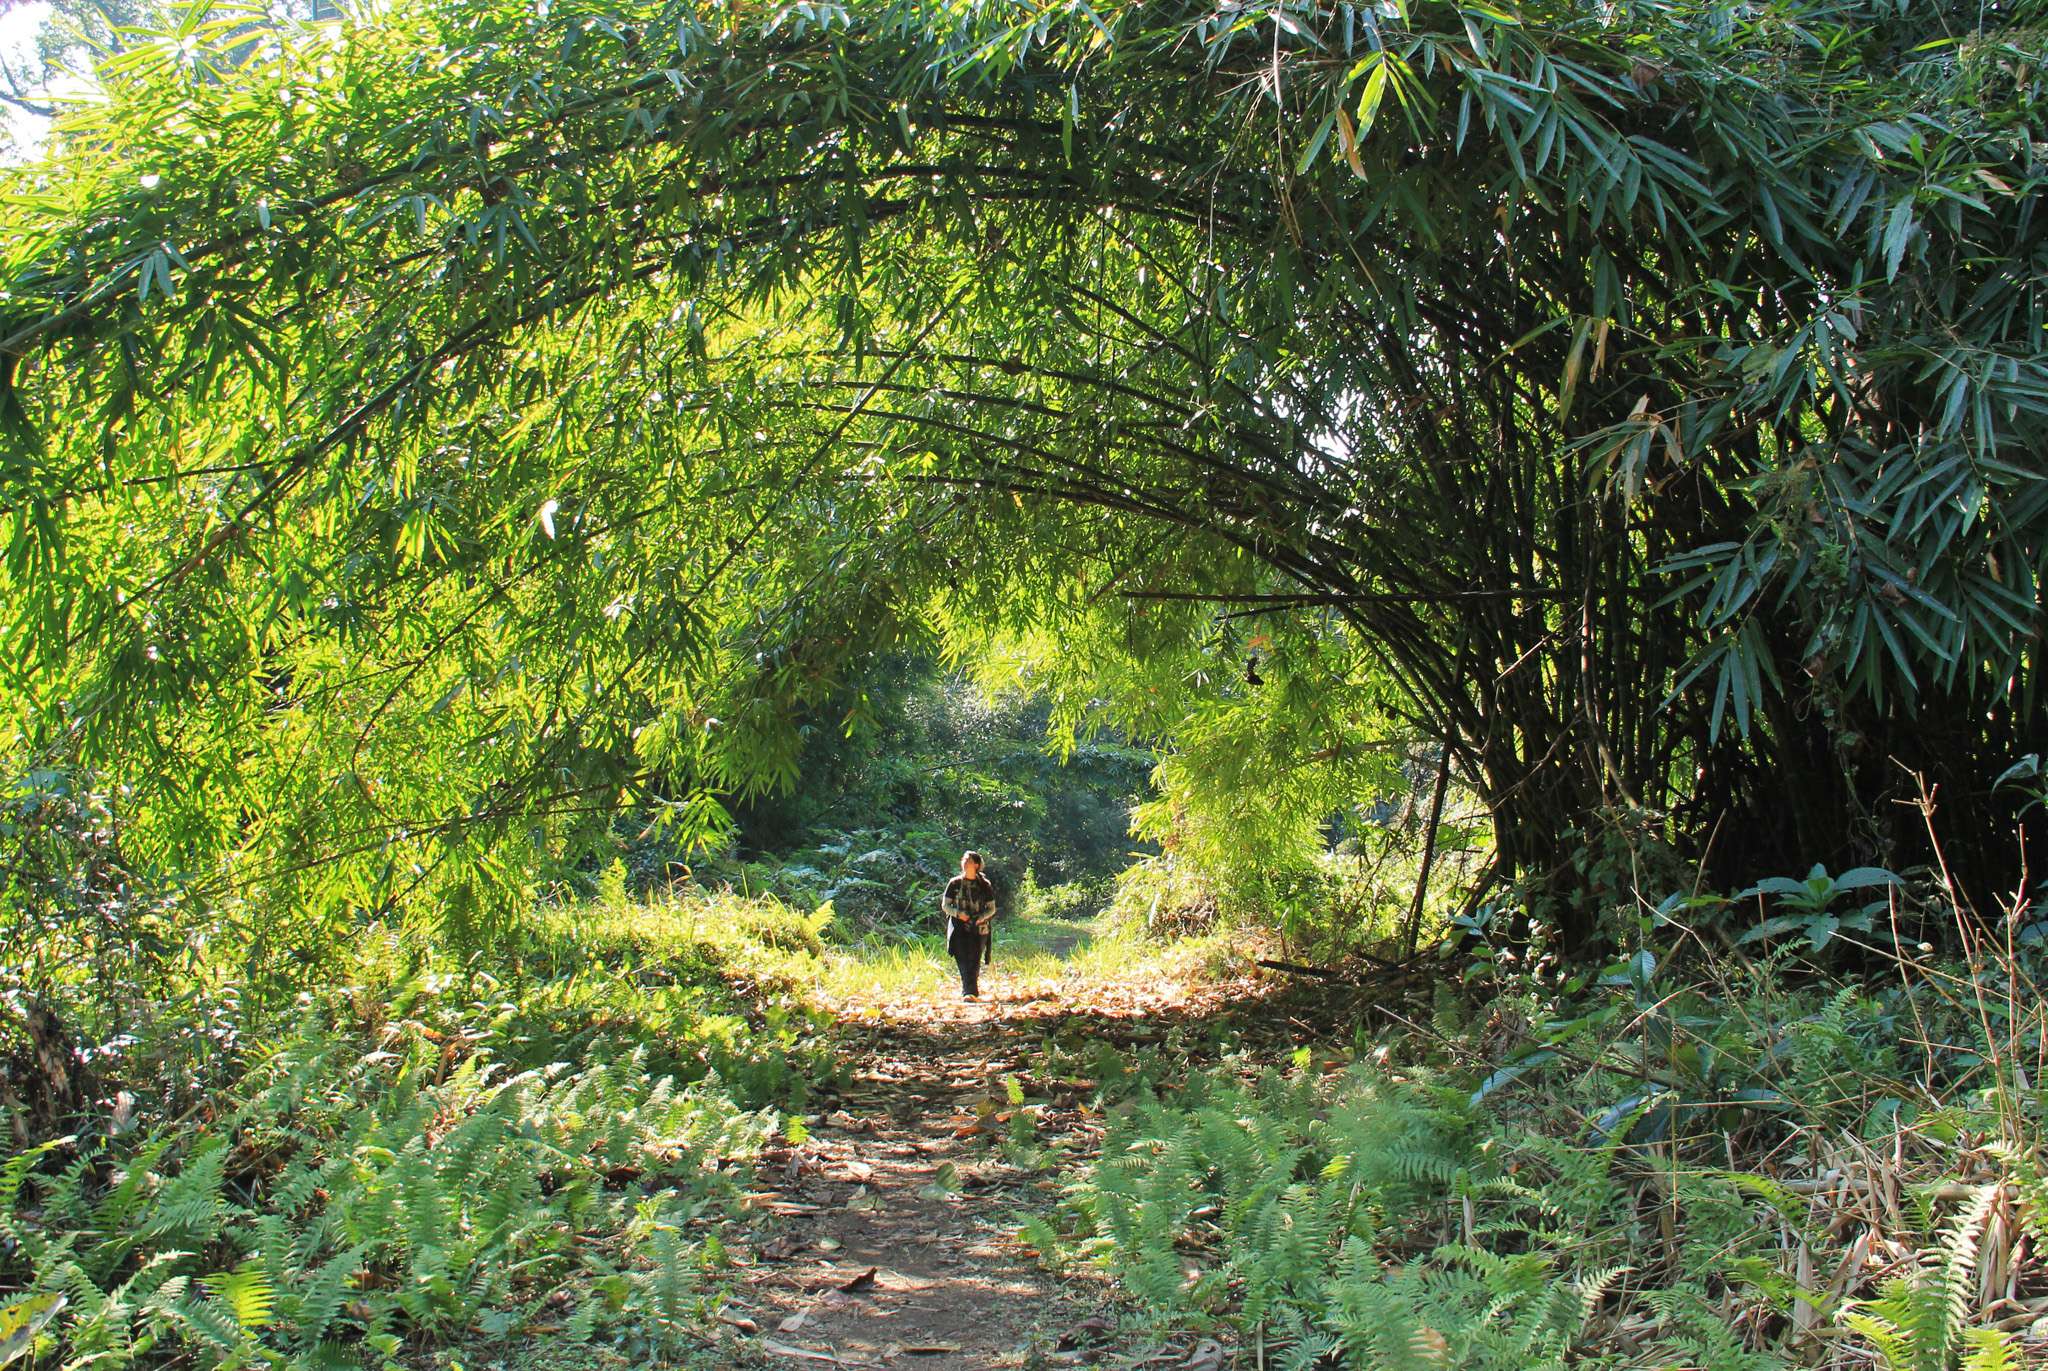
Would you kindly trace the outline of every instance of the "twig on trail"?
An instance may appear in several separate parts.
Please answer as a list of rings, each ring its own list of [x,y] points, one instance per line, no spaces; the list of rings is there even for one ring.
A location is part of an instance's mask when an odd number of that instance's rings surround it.
[[[1366,974],[1268,959],[1258,959],[1255,964],[1259,967],[1295,976],[1315,978],[1354,986],[1365,985],[1388,979],[1411,970],[1420,957],[1413,957],[1398,962],[1357,954],[1374,965],[1375,969]]]
[[[1356,978],[1349,973],[1267,959],[1258,959],[1255,964],[1259,967],[1291,975],[1330,980],[1348,984],[1357,984]]]

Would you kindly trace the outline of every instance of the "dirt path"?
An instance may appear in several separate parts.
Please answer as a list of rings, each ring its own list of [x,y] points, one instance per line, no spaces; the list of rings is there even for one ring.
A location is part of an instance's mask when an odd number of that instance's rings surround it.
[[[1021,1215],[1049,1208],[1065,1174],[1095,1156],[1103,1130],[1091,1080],[1050,1074],[1042,1045],[1050,1039],[1112,1041],[1125,1050],[1166,1038],[1176,1022],[1213,1014],[1232,1001],[1233,987],[1126,986],[1082,1000],[1044,988],[997,986],[980,1005],[933,997],[854,1014],[841,1022],[852,1083],[823,1102],[806,1141],[764,1159],[752,1203],[776,1220],[762,1229],[732,1312],[767,1365],[956,1369],[1106,1365],[1213,1366],[1221,1363],[1153,1342],[1140,1354],[1113,1347],[1114,1313],[1105,1284],[1047,1275],[1015,1236]]]

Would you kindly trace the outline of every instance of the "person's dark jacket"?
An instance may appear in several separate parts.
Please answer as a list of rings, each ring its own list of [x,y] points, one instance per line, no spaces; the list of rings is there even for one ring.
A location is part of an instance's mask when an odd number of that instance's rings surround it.
[[[996,910],[996,895],[993,885],[985,874],[970,879],[963,875],[952,878],[943,892],[941,906],[946,922],[946,944],[949,955],[960,956],[956,949],[960,937],[979,931],[984,959],[992,962],[992,925]]]

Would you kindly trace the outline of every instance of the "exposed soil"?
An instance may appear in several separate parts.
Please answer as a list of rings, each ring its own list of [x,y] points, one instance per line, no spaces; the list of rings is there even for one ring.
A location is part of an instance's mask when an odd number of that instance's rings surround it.
[[[841,1022],[852,1084],[831,1097],[803,1145],[772,1152],[762,1163],[753,1202],[766,1216],[730,1315],[766,1362],[779,1365],[962,1369],[1148,1365],[1212,1371],[1226,1364],[1222,1349],[1188,1338],[1119,1347],[1112,1293],[1100,1280],[1049,1275],[1014,1235],[1022,1214],[1048,1209],[1065,1173],[1094,1157],[1104,1128],[1090,1080],[1044,1076],[1041,1043],[1050,1035],[1101,1037],[1125,1048],[1165,1039],[1176,1024],[1209,1017],[1246,997],[1243,985],[1097,987],[1080,1004],[1043,986],[1006,988],[999,976],[986,978],[980,1004],[944,999],[862,1007]],[[1026,1100],[1013,1103],[1012,1080]]]

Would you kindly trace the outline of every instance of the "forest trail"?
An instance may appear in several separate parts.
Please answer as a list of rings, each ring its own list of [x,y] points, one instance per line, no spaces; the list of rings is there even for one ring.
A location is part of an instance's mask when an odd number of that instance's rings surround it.
[[[1050,1208],[1065,1176],[1098,1155],[1105,1124],[1092,1100],[1099,1082],[1077,1071],[1106,1045],[1124,1056],[1177,1043],[1247,997],[1248,985],[1139,963],[1120,976],[1081,970],[1062,958],[1090,937],[1084,926],[1045,926],[984,975],[982,1001],[969,1004],[932,975],[917,974],[914,984],[850,989],[834,1008],[840,1028],[844,1083],[822,1095],[804,1141],[772,1150],[761,1162],[751,1201],[766,1217],[728,1314],[767,1365],[920,1368],[966,1371],[1096,1365],[1215,1368],[1217,1353],[1188,1339],[1117,1348],[1107,1286],[1088,1277],[1061,1278],[1042,1270],[1015,1234],[1023,1216]]]

